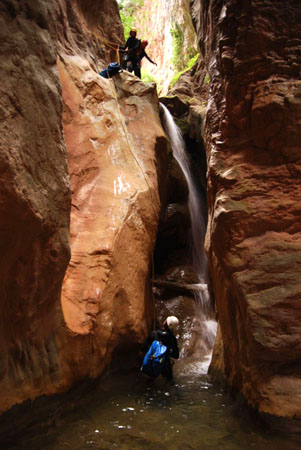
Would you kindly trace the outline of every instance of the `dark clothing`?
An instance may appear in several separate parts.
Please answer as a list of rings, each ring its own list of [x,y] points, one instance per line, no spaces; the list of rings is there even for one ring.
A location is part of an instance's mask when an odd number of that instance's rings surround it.
[[[123,61],[122,68],[127,70],[128,66],[128,61],[132,62],[133,67],[136,65],[135,62],[137,58],[137,54],[138,50],[140,47],[141,41],[135,37],[134,36],[130,36],[127,40],[124,48],[128,50],[125,50],[126,54]],[[133,70],[128,70],[131,71]]]
[[[130,36],[127,40],[125,46],[129,51],[132,50],[138,50],[139,46],[140,48],[141,41],[134,36]]]
[[[145,56],[152,64],[156,64],[147,54],[144,49],[138,52],[137,58],[140,63],[141,61]]]
[[[136,56],[133,55],[132,58],[130,55],[127,59],[132,63],[128,66],[127,67],[129,72],[130,72],[134,71],[135,75],[141,79],[141,61],[145,56],[151,63],[155,64],[155,62],[151,60],[151,59],[146,53],[144,49],[138,51]]]
[[[179,359],[179,351],[176,337],[174,335],[167,325],[164,325],[164,330],[158,329],[155,331],[151,331],[149,335],[142,345],[142,350],[146,353],[154,340],[158,340],[162,342],[167,348],[166,356],[164,365],[162,371],[161,375],[171,381],[173,377],[172,372],[172,363],[170,358]]]
[[[137,55],[137,57],[133,59],[133,67],[135,75],[141,79],[141,62],[144,57],[146,57],[152,64],[156,64],[147,54],[143,48],[142,50],[138,50]]]
[[[132,66],[129,70],[131,73],[134,69],[134,74],[141,79],[141,68],[139,62],[136,61],[138,60],[135,60],[132,65]]]

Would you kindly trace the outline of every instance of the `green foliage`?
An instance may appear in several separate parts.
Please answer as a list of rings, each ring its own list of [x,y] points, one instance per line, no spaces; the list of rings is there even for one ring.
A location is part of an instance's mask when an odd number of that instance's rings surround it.
[[[199,57],[200,53],[197,53],[196,55],[189,60],[185,68],[182,70],[176,73],[172,79],[172,80],[170,84],[170,88],[177,82],[181,75],[191,69],[197,61],[198,57]]]
[[[146,83],[150,83],[155,82],[156,84],[156,79],[149,73],[145,70],[146,69],[141,68],[141,77],[142,81]]]
[[[206,75],[205,78],[205,83],[208,84],[209,84],[210,80],[210,79],[209,75]]]
[[[177,73],[175,76],[179,77],[180,76],[179,72],[183,73],[183,71],[187,71],[194,63],[197,59],[199,55],[194,47],[189,47],[184,54],[184,34],[181,28],[177,22],[175,22],[173,27],[170,32],[172,37],[172,56],[171,61],[174,69]]]
[[[184,57],[183,50],[184,38],[184,34],[182,30],[177,22],[175,22],[173,27],[170,32],[172,37],[172,56],[171,61],[173,66],[175,70],[179,71],[183,70],[184,66]]]
[[[131,28],[136,25],[135,24],[135,14],[139,8],[143,6],[144,2],[143,0],[119,0],[118,3],[119,10],[121,19],[124,29],[124,36],[126,41],[129,36],[129,33]]]
[[[186,55],[188,58],[189,61],[191,59],[196,55],[197,51],[194,47],[188,47],[187,51],[187,55]]]

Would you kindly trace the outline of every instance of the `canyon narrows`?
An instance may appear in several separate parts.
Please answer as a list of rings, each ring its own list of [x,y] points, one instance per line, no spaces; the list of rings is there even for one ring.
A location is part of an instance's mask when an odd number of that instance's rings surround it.
[[[1,247],[0,414],[28,400],[63,393],[87,379],[94,380],[124,365],[119,355],[135,356],[153,323],[154,293],[162,314],[178,312],[183,320],[183,356],[189,356],[189,346],[204,348],[205,339],[191,341],[184,333],[192,327],[195,308],[192,285],[209,285],[207,322],[218,321],[218,330],[210,370],[211,377],[222,379],[233,392],[241,393],[247,404],[257,411],[271,416],[301,419],[301,358],[301,183],[301,77],[301,4],[292,0],[198,0],[140,1],[135,16],[139,38],[149,38],[149,53],[159,65],[151,72],[158,80],[165,104],[182,130],[199,201],[194,211],[201,209],[202,231],[194,241],[203,241],[198,248],[205,248],[209,267],[201,266],[187,254],[193,222],[187,208],[188,185],[172,154],[170,141],[164,129],[155,83],[145,83],[126,71],[109,80],[98,75],[117,56],[115,48],[124,44],[122,25],[116,0],[36,0],[4,0],[0,3],[2,80],[0,105],[1,123],[1,202],[0,243]],[[177,303],[179,295],[185,297],[187,304],[184,309]],[[177,375],[185,372],[180,362]]]

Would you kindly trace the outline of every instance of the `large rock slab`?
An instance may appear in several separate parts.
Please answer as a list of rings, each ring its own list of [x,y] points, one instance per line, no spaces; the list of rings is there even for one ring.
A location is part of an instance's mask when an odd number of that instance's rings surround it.
[[[243,2],[228,0],[222,2],[202,2],[195,0],[192,5],[201,48],[210,78],[210,87],[205,126],[205,134],[208,162],[208,192],[209,214],[207,245],[223,344],[223,357],[219,345],[212,363],[213,367],[222,367],[231,386],[240,390],[251,405],[264,412],[282,416],[300,416],[300,397],[301,387],[300,366],[301,348],[300,344],[301,324],[300,298],[301,286],[301,236],[300,219],[301,213],[300,164],[301,84],[298,80],[300,67],[300,32],[301,8],[298,2],[289,1],[282,3],[261,1]]]
[[[93,349],[89,362],[89,374],[95,376],[107,365],[115,348],[120,346],[127,347],[142,340],[150,324],[152,299],[149,281],[152,253],[155,240],[160,207],[158,187],[158,172],[164,169],[164,159],[167,155],[167,142],[159,120],[158,103],[154,85],[147,85],[126,71],[111,80],[104,79],[90,69],[84,58],[64,56],[59,66],[63,92],[64,108],[64,129],[72,187],[71,240],[72,257],[64,281],[62,299],[62,305],[67,328],[79,336],[90,336]]]
[[[25,400],[65,391],[85,377],[98,377],[111,361],[114,351],[125,347],[133,349],[144,337],[151,319],[150,278],[151,256],[155,237],[162,190],[158,191],[158,177],[164,177],[167,140],[160,125],[157,96],[153,85],[145,85],[133,76],[124,74],[115,82],[99,77],[98,72],[113,56],[103,39],[122,43],[122,29],[116,1],[26,1],[3,1],[0,6],[2,79],[0,105],[1,123],[0,254],[0,311],[1,315],[0,344],[0,413]],[[66,275],[71,245],[71,261]],[[65,276],[62,299],[60,290]]]

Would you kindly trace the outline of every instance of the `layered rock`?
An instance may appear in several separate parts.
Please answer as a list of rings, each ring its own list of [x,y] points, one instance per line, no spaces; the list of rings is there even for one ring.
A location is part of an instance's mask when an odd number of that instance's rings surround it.
[[[282,416],[300,416],[300,396],[301,388],[300,365],[301,348],[300,343],[301,326],[300,295],[301,289],[300,168],[301,85],[299,80],[300,72],[300,35],[298,31],[301,18],[301,8],[298,2],[288,0],[283,2],[226,0],[222,2],[203,2],[193,0],[193,9],[199,42],[210,78],[210,93],[206,116],[205,130],[208,164],[208,182],[209,222],[207,234],[207,247],[215,290],[216,305],[221,330],[223,354],[219,340],[212,363],[213,367],[223,367],[230,385],[240,390],[251,405],[264,412]]]
[[[0,413],[16,402],[45,390],[41,385],[55,383],[57,358],[57,332],[61,315],[57,310],[60,300],[60,289],[70,255],[69,238],[69,223],[71,195],[62,125],[61,89],[56,66],[57,50],[55,40],[51,38],[53,26],[47,22],[47,7],[42,2],[34,7],[30,2],[1,2],[1,64],[2,70],[1,93],[1,244],[1,287],[0,368],[1,392]]]
[[[164,170],[164,156],[167,142],[160,124],[155,86],[144,84],[129,74],[122,74],[115,82],[100,77],[96,72],[114,57],[104,40],[121,42],[122,31],[116,1],[25,1],[5,1],[1,2],[1,66],[4,74],[1,86],[1,211],[1,351],[0,378],[1,392],[0,413],[26,399],[64,391],[85,376],[97,377],[109,363],[115,350],[123,346],[133,346],[144,337],[150,319],[149,282],[150,257],[154,243],[159,209],[158,177]],[[71,201],[71,260],[65,279],[62,300],[61,289],[70,255],[69,232]]]

